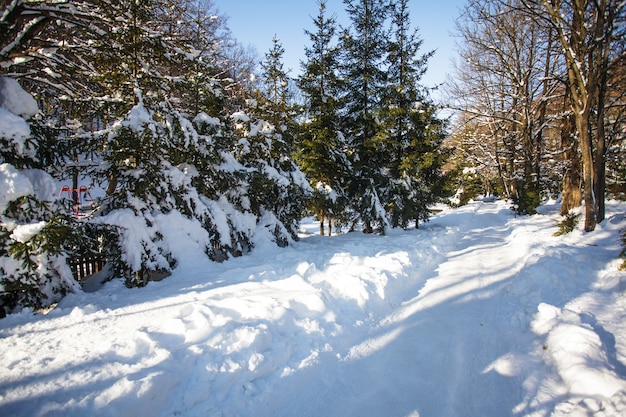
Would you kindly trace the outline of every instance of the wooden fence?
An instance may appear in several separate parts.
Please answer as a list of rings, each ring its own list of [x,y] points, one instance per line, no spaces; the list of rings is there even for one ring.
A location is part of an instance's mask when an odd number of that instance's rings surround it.
[[[68,260],[68,264],[74,276],[77,281],[81,282],[87,277],[96,273],[100,271],[104,268],[106,261],[103,256],[92,255],[88,256],[79,257]]]

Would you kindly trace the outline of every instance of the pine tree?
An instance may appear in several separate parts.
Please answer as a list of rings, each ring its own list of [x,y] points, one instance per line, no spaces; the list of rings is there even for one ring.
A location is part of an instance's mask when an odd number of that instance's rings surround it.
[[[379,119],[381,102],[386,85],[386,74],[384,63],[388,49],[385,25],[389,10],[388,4],[381,0],[345,0],[348,15],[352,23],[351,30],[346,30],[342,36],[342,48],[345,54],[343,58],[344,97],[345,101],[344,120],[342,129],[345,135],[347,150],[351,165],[351,171],[347,192],[350,203],[355,213],[354,221],[361,220],[364,225],[364,231],[371,232],[374,224],[384,229],[389,224],[380,192],[385,186],[385,173],[383,168],[386,158],[380,146],[382,140]]]
[[[208,114],[226,116],[226,107],[223,81],[227,76],[228,63],[224,49],[224,44],[227,40],[229,35],[225,24],[226,18],[222,17],[215,8],[211,0],[192,1],[187,0],[169,4],[172,9],[177,6],[178,10],[172,10],[168,13],[172,18],[172,22],[168,26],[168,31],[172,32],[171,38],[178,37],[183,38],[188,45],[188,60],[182,68],[173,68],[171,72],[179,74],[179,78],[174,86],[180,101],[177,106],[186,108],[190,115],[197,115],[202,111]],[[185,17],[184,23],[181,22],[181,16]]]
[[[119,24],[102,44],[103,54],[108,60],[99,62],[97,80],[107,94],[118,98],[98,112],[109,121],[106,128],[94,134],[94,152],[101,153],[103,162],[90,169],[90,177],[107,185],[107,197],[95,221],[116,226],[119,232],[115,252],[125,256],[113,258],[114,272],[126,275],[129,285],[144,285],[147,276],[155,271],[168,272],[176,263],[158,225],[158,217],[176,211],[203,226],[212,244],[202,242],[209,257],[223,259],[225,252],[231,254],[236,243],[231,235],[216,218],[223,219],[223,212],[211,201],[219,196],[218,188],[208,184],[217,183],[220,147],[214,145],[210,135],[220,130],[201,135],[192,121],[198,112],[209,118],[206,112],[213,113],[214,119],[222,115],[221,85],[216,76],[219,63],[212,54],[211,44],[201,43],[199,32],[209,35],[210,31],[202,25],[205,15],[197,9],[193,25],[172,21],[173,15],[184,12],[186,5],[152,0],[148,2],[133,2],[127,10],[122,6],[107,11],[106,19]],[[134,230],[125,227],[130,221],[138,226]]]
[[[428,206],[439,198],[443,184],[440,171],[445,159],[440,147],[445,136],[444,125],[436,116],[436,109],[428,97],[428,91],[418,83],[427,68],[427,62],[434,52],[419,55],[422,42],[416,30],[412,32],[407,0],[401,0],[393,6],[391,15],[392,27],[392,34],[389,46],[387,87],[382,104],[382,118],[385,129],[381,133],[380,150],[385,155],[386,187],[382,196],[391,219],[391,225],[406,227],[409,221],[415,220],[416,224],[429,218]]]
[[[333,217],[341,217],[345,208],[344,181],[347,176],[349,163],[344,151],[342,137],[340,133],[340,81],[338,76],[339,64],[339,49],[334,43],[337,28],[335,17],[326,18],[326,0],[320,0],[319,5],[319,14],[314,20],[315,32],[306,31],[313,45],[304,49],[308,61],[303,64],[303,73],[298,80],[298,84],[306,99],[305,114],[301,129],[303,133],[299,134],[297,160],[307,176],[314,190],[314,196],[311,202],[311,208],[320,220],[320,234],[324,235],[324,219],[328,218],[329,236],[331,232],[331,222]]]
[[[50,187],[54,187],[54,181],[47,173],[40,169],[39,150],[44,142],[39,131],[32,130],[28,122],[38,111],[36,101],[18,85],[15,80],[2,77],[0,83],[0,140],[2,147],[0,153],[0,182],[3,186],[0,198],[0,314],[24,307],[40,307],[49,305],[57,301],[66,293],[77,290],[78,285],[65,261],[80,243],[77,225],[50,193]]]
[[[256,92],[256,97],[251,108],[245,136],[245,155],[242,162],[245,167],[253,168],[249,172],[249,185],[248,194],[253,212],[272,234],[279,245],[284,246],[297,237],[297,228],[304,210],[305,200],[310,191],[306,178],[297,165],[293,157],[295,150],[295,110],[290,102],[289,78],[283,67],[282,61],[284,50],[280,41],[275,36],[272,47],[261,64],[262,70],[261,80],[263,89]]]

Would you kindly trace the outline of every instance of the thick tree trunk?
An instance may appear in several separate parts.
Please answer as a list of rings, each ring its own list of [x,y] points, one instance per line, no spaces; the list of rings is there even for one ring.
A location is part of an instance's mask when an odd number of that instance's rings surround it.
[[[585,221],[584,230],[588,232],[595,230],[597,222],[596,211],[596,199],[594,193],[594,171],[593,151],[591,134],[589,130],[589,109],[584,109],[575,116],[577,129],[579,134],[583,167],[583,196],[585,204]]]
[[[595,3],[596,19],[595,26],[590,26],[586,20],[588,7],[592,3],[588,0],[576,0],[572,2],[571,21],[567,22],[567,31],[563,21],[564,17],[558,5],[548,0],[543,0],[543,4],[553,22],[563,49],[568,78],[568,93],[580,142],[583,171],[583,197],[585,204],[585,231],[593,231],[597,223],[597,200],[594,177],[596,171],[594,162],[591,109],[594,104],[600,104],[595,100],[597,92],[600,71],[593,59],[586,67],[581,62],[585,59],[592,58],[597,51],[595,45],[589,45],[587,38],[589,29],[599,30],[599,24],[603,22],[600,14],[604,13],[604,9],[599,3]],[[596,36],[602,31],[591,34],[595,40],[601,40]]]
[[[573,209],[579,207],[582,203],[581,176],[580,170],[581,164],[579,154],[579,146],[576,138],[574,135],[574,125],[571,115],[564,118],[561,130],[561,149],[563,149],[563,159],[566,164],[566,168],[563,174],[562,193],[561,215],[565,216]]]
[[[594,190],[596,202],[596,219],[598,223],[602,222],[605,217],[606,170],[606,143],[605,120],[605,111],[607,91],[609,84],[608,80],[609,64],[611,52],[611,41],[605,41],[603,47],[598,49],[595,55],[594,66],[597,70],[597,80],[595,89],[597,104],[597,112],[595,120],[596,129],[594,183]],[[595,39],[601,39],[604,35],[606,25],[605,12],[607,5],[606,0],[601,0],[598,5],[599,9],[596,15],[596,24]],[[609,20],[613,20],[615,16],[609,15]],[[608,13],[613,13],[609,8]]]

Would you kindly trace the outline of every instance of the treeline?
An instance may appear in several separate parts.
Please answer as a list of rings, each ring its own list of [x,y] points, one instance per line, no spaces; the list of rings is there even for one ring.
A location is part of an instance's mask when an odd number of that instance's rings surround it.
[[[604,218],[605,197],[623,197],[625,193],[626,166],[624,160],[626,129],[626,6],[622,0],[471,0],[466,5],[457,24],[460,57],[449,89],[451,105],[460,112],[451,140],[457,150],[458,166],[466,168],[465,185],[468,190],[494,192],[515,200],[521,212],[532,213],[545,196],[562,196],[562,215],[585,203],[585,231],[592,231]]]
[[[67,260],[88,254],[106,257],[111,276],[124,276],[128,285],[142,285],[155,274],[166,274],[177,266],[176,245],[182,243],[171,237],[173,223],[183,237],[202,247],[209,258],[219,261],[248,252],[259,242],[268,239],[283,247],[297,238],[298,222],[308,209],[340,225],[372,232],[428,219],[427,206],[443,193],[444,123],[436,117],[436,109],[419,83],[430,53],[420,54],[421,42],[411,25],[406,1],[349,0],[345,2],[351,25],[341,29],[327,12],[325,0],[319,2],[319,15],[314,19],[302,75],[295,81],[305,100],[299,104],[293,99],[294,83],[282,67],[282,45],[277,38],[258,68],[254,54],[236,42],[212,2],[148,0],[136,1],[85,0],[48,2],[16,0],[3,3],[0,37],[0,117],[1,126],[19,126],[0,131],[0,173],[11,191],[0,203],[0,299],[2,308],[49,305],[77,287]],[[91,189],[103,189],[103,194],[83,217],[81,187],[87,180]],[[53,184],[71,183],[66,200],[60,200]],[[35,111],[16,81],[36,99]],[[22,111],[11,103],[25,104],[27,111]]]

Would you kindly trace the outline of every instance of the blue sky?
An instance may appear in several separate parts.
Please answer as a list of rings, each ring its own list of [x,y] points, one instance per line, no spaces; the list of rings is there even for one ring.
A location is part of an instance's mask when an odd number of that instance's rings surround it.
[[[218,10],[228,17],[228,25],[235,37],[244,45],[251,45],[256,48],[261,59],[271,47],[274,34],[280,39],[285,49],[284,66],[292,70],[290,75],[295,76],[300,72],[299,62],[304,59],[304,46],[311,44],[303,29],[315,30],[312,20],[318,13],[318,0],[212,0]],[[444,81],[447,73],[452,72],[451,63],[455,55],[455,42],[451,34],[454,29],[454,22],[466,0],[409,0],[412,25],[418,28],[423,41],[422,52],[437,49],[435,56],[429,61],[428,70],[422,81],[427,86],[431,87]],[[336,13],[340,24],[347,26],[349,23],[344,11],[345,7],[342,0],[327,0],[327,14]]]

